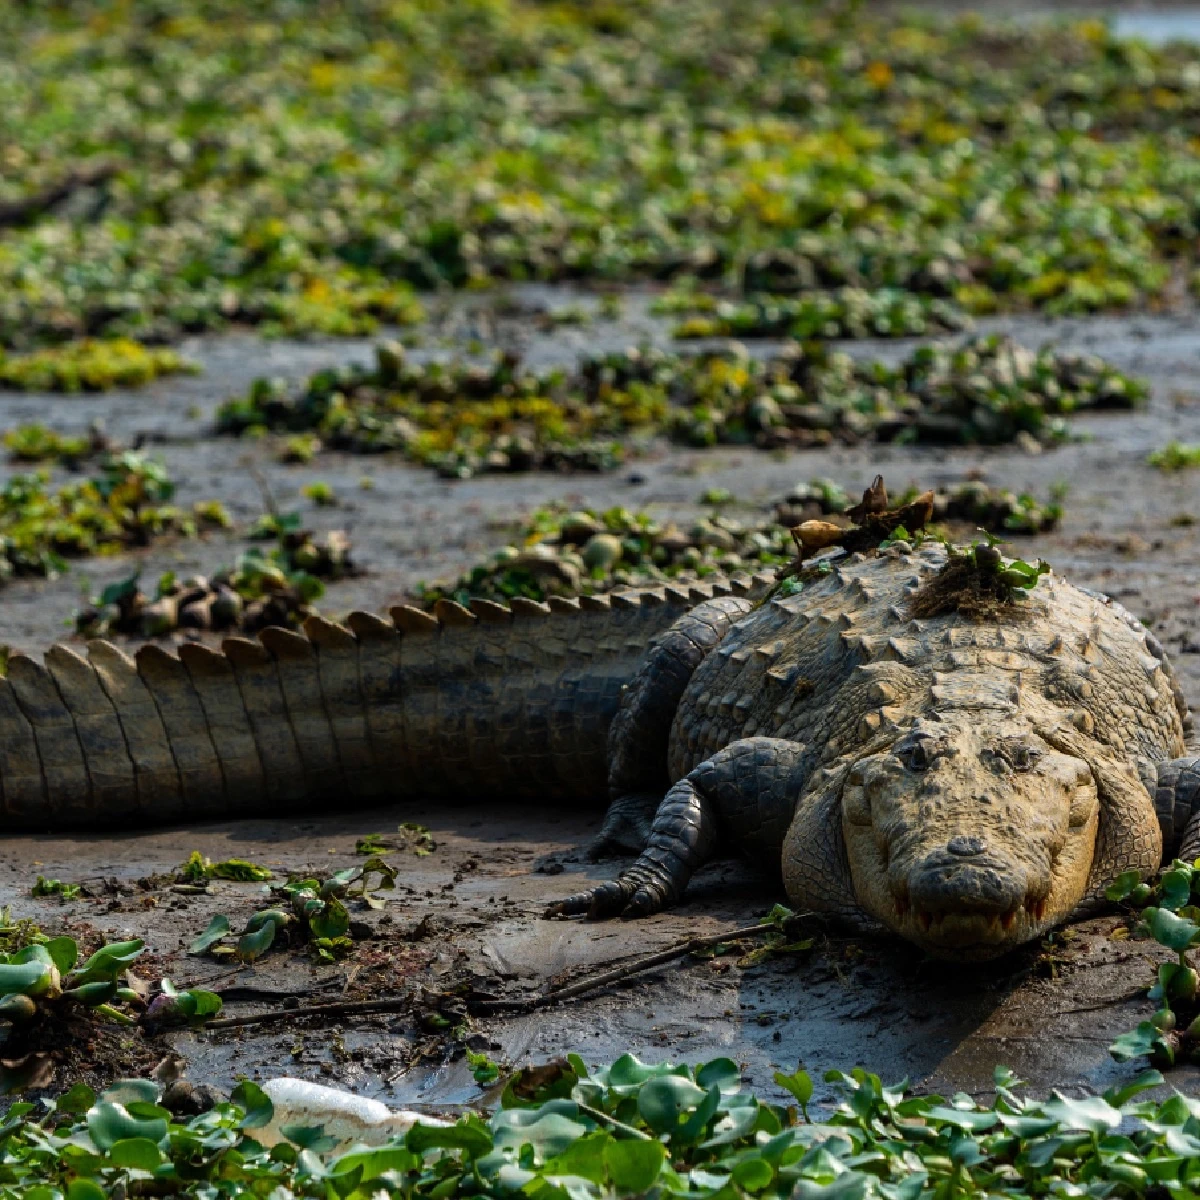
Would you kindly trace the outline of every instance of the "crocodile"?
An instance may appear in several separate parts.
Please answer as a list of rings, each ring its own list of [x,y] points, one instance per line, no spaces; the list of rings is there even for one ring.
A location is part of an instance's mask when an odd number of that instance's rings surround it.
[[[914,617],[914,599],[947,565],[947,548],[933,542],[842,555],[811,568],[802,584],[759,575],[540,602],[440,601],[432,613],[398,605],[387,618],[355,611],[342,624],[311,616],[300,633],[274,627],[221,645],[141,646],[132,657],[106,641],[49,649],[43,662],[16,652],[0,680],[0,829],[81,829],[289,813],[330,798],[371,804],[407,797],[609,803],[594,851],[632,850],[639,857],[615,878],[559,902],[560,915],[643,917],[678,902],[696,869],[734,850],[780,882],[792,904],[860,929],[891,930],[938,957],[987,958],[1017,946],[1095,904],[1120,872],[1154,873],[1166,853],[1200,854],[1200,759],[1188,753],[1188,713],[1169,663],[1155,638],[1115,602],[1047,574],[1029,596],[980,619],[958,611]]]

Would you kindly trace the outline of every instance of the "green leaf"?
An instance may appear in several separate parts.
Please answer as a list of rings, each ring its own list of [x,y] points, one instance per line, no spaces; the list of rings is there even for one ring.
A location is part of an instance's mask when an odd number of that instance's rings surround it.
[[[1120,873],[1105,889],[1105,895],[1108,900],[1114,902],[1124,901],[1141,881],[1141,871],[1132,869]]]
[[[108,944],[96,952],[79,968],[72,972],[70,986],[75,987],[79,985],[99,981],[113,981],[143,953],[144,943],[139,938],[128,941]]]
[[[462,1149],[471,1157],[479,1157],[493,1149],[493,1138],[487,1127],[477,1118],[467,1117],[452,1126],[429,1126],[418,1123],[411,1128],[405,1138],[407,1148],[417,1154],[423,1154],[432,1148]],[[501,1114],[497,1114],[493,1121],[498,1120]],[[584,1133],[584,1127],[579,1126],[580,1131]]]
[[[163,1155],[156,1142],[144,1137],[130,1137],[115,1142],[109,1147],[107,1157],[109,1162],[116,1167],[130,1168],[152,1172],[163,1162]]]
[[[814,1091],[814,1085],[808,1073],[799,1067],[792,1075],[785,1075],[780,1072],[776,1072],[773,1077],[775,1083],[789,1092],[795,1099],[805,1113]]]
[[[542,1163],[560,1154],[571,1144],[587,1132],[587,1127],[560,1112],[544,1111],[550,1106],[543,1106],[539,1109],[517,1109],[501,1110],[492,1120],[492,1131],[495,1147],[500,1148],[509,1147],[516,1149],[526,1146],[531,1146],[535,1162]]]
[[[1054,1098],[1040,1105],[1042,1111],[1046,1116],[1058,1121],[1061,1128],[1069,1130],[1082,1130],[1093,1133],[1103,1133],[1120,1125],[1121,1113],[1100,1096],[1094,1096],[1077,1099],[1066,1097],[1054,1092]]]
[[[215,863],[207,868],[208,877],[239,881],[266,881],[272,879],[272,873],[268,868],[246,860],[232,858]]]
[[[270,948],[274,941],[279,927],[274,921],[265,921],[259,929],[243,934],[237,944],[237,957],[244,962],[252,962],[256,960]]]
[[[733,1168],[732,1177],[734,1182],[747,1191],[752,1192],[761,1191],[769,1185],[774,1177],[774,1172],[770,1164],[760,1157],[752,1157],[741,1161]]]
[[[689,1079],[678,1075],[668,1075],[647,1080],[638,1091],[638,1112],[653,1131],[660,1134],[673,1131],[678,1127],[682,1116],[702,1103],[706,1097],[706,1092]]]
[[[75,1178],[68,1185],[65,1196],[65,1200],[108,1200],[111,1194],[90,1179],[82,1178]],[[26,1196],[31,1195],[27,1191]]]
[[[115,997],[118,987],[116,979],[108,981],[98,981],[84,984],[67,990],[65,994],[90,1008],[105,1004]]]
[[[1170,1060],[1174,1057],[1168,1042],[1164,1039],[1160,1030],[1149,1021],[1142,1021],[1136,1028],[1121,1035],[1109,1046],[1109,1053],[1116,1061],[1128,1061],[1138,1057],[1162,1054]]]
[[[163,1118],[140,1119],[131,1116],[123,1105],[102,1099],[87,1114],[88,1131],[95,1145],[103,1152],[107,1152],[118,1142],[129,1139],[145,1139],[156,1145],[167,1136],[168,1122]]]
[[[1194,944],[1196,938],[1200,933],[1200,926],[1179,917],[1167,908],[1151,908],[1143,911],[1151,934],[1155,940],[1173,951],[1182,952]]]
[[[1191,881],[1192,871],[1188,868],[1170,870],[1163,875],[1160,881],[1160,897],[1162,907],[1175,911],[1188,904],[1191,894]]]
[[[50,939],[43,947],[63,977],[74,968],[78,958],[78,947],[75,939],[65,936]]]
[[[56,1111],[63,1113],[84,1113],[96,1103],[96,1095],[93,1089],[82,1083],[76,1083],[65,1093],[58,1097],[55,1103]]]
[[[1121,1108],[1131,1099],[1142,1092],[1159,1086],[1164,1083],[1164,1077],[1160,1071],[1153,1069],[1149,1069],[1142,1072],[1127,1084],[1110,1089],[1104,1093],[1105,1100],[1115,1108]]]
[[[189,947],[189,952],[193,954],[200,954],[220,940],[230,932],[230,921],[224,914],[216,914],[211,919],[205,931],[192,941]]]
[[[243,1078],[238,1083],[231,1094],[232,1102],[242,1108],[245,1114],[237,1126],[241,1129],[253,1129],[268,1125],[274,1114],[274,1106],[269,1096],[260,1086],[251,1080]]]
[[[324,903],[323,909],[309,919],[310,929],[314,937],[332,939],[342,937],[347,933],[350,923],[350,915],[342,902],[335,898],[331,898]]]
[[[619,1194],[635,1196],[648,1192],[657,1180],[662,1169],[665,1158],[665,1149],[661,1142],[650,1140],[638,1140],[630,1138],[621,1140],[610,1139],[604,1144],[603,1161],[612,1184]]]
[[[706,1090],[716,1086],[722,1093],[731,1094],[739,1092],[741,1081],[741,1074],[737,1064],[729,1058],[717,1058],[700,1066],[696,1071],[695,1079],[698,1085]]]

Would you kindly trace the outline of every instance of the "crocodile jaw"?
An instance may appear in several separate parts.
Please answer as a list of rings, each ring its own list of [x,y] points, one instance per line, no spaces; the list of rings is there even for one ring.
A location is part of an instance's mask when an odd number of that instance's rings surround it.
[[[1091,872],[1100,814],[1098,791],[1090,770],[1081,760],[1056,751],[1018,720],[920,721],[888,751],[862,759],[848,772],[842,794],[842,830],[857,901],[870,915],[932,955],[959,961],[994,958],[1027,942],[1065,920],[1085,896]]]

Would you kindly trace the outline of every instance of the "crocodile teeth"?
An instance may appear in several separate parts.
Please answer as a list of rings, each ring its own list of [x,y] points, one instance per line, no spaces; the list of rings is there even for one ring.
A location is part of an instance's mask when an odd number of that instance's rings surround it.
[[[1047,902],[1045,898],[1027,898],[1025,905],[1026,910],[1031,914],[1036,921],[1040,921],[1044,918]]]
[[[1011,929],[1015,922],[1017,914],[1015,909],[1005,913],[1001,919],[1001,923],[1004,930],[1007,931]]]

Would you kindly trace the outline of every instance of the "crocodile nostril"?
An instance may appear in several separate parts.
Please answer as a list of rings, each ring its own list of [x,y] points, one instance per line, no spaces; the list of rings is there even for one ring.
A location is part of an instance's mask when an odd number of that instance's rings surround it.
[[[986,848],[986,844],[982,839],[972,836],[954,836],[947,844],[947,850],[953,855],[967,857],[982,854]]]

